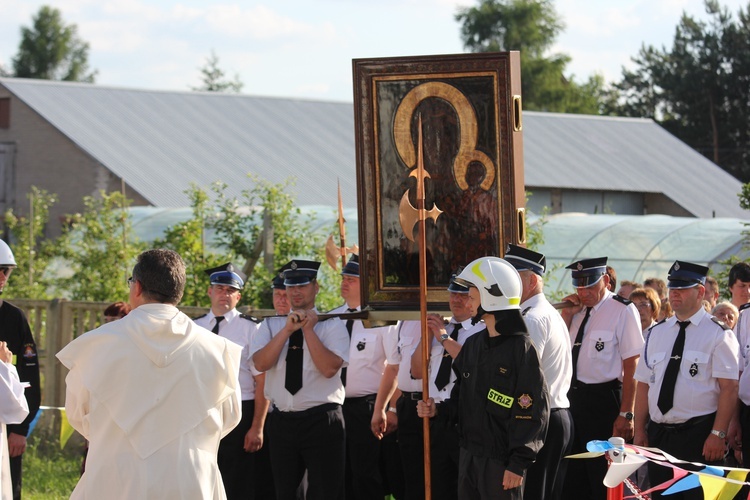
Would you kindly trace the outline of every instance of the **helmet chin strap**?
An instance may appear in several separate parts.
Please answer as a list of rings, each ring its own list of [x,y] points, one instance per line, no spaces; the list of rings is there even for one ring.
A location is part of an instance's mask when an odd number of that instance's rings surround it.
[[[481,321],[483,316],[488,313],[486,313],[480,304],[477,309],[477,313],[476,315],[472,317],[472,325],[475,325]]]

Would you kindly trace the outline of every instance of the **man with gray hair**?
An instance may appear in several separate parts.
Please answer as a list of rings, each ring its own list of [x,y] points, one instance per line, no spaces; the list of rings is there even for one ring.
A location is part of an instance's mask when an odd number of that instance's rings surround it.
[[[226,499],[217,463],[218,442],[237,425],[241,416],[239,374],[242,347],[197,325],[176,307],[182,297],[186,279],[184,262],[175,251],[156,248],[140,254],[129,280],[129,301],[133,309],[126,317],[78,337],[56,355],[70,371],[67,377],[66,409],[68,421],[90,442],[87,467],[70,498],[145,498]]]

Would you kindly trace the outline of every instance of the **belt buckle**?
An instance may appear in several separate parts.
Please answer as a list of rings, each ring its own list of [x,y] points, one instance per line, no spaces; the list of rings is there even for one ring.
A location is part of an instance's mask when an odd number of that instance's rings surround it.
[[[411,400],[421,400],[422,398],[422,393],[416,392],[411,392],[410,395]]]

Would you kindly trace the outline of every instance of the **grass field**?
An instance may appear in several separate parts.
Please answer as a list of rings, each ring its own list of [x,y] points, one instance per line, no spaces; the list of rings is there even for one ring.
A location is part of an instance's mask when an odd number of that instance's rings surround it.
[[[73,456],[69,453],[61,451],[54,452],[36,447],[32,447],[24,454],[23,471],[23,499],[28,500],[59,500],[68,499],[78,480],[80,474],[81,456]]]

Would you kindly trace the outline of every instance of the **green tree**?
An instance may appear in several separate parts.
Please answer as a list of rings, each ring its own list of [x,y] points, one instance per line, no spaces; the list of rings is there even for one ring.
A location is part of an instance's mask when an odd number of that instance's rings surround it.
[[[241,199],[228,198],[223,194],[227,186],[221,183],[214,185],[217,217],[209,224],[215,232],[217,241],[228,250],[229,255],[244,263],[244,271],[248,276],[243,293],[243,303],[262,308],[272,308],[270,284],[274,270],[295,257],[309,257],[325,262],[323,242],[327,235],[313,234],[311,227],[311,219],[304,216],[296,205],[294,196],[289,193],[289,187],[295,181],[290,178],[278,185],[251,175],[253,185],[251,189],[243,191]],[[319,275],[320,292],[318,298],[318,304],[321,310],[338,302],[338,275],[329,274],[322,265]],[[273,256],[261,255],[266,247],[273,247]],[[272,237],[272,244],[263,239]]]
[[[128,295],[127,279],[130,275],[137,256],[145,247],[132,236],[132,225],[126,209],[130,202],[119,192],[108,193],[101,191],[98,197],[88,196],[83,198],[84,212],[68,216],[70,223],[65,227],[57,245],[59,254],[70,271],[68,275],[57,278],[57,285],[71,300],[108,301],[126,300]]]
[[[57,200],[57,196],[49,193],[45,190],[32,186],[27,196],[30,208],[29,215],[25,216],[16,214],[11,208],[4,215],[4,224],[11,234],[11,246],[18,266],[11,276],[12,285],[9,290],[11,295],[15,297],[38,299],[48,299],[51,282],[48,270],[54,257],[57,246],[54,241],[44,239],[44,232],[49,219],[49,209]]]
[[[608,103],[606,113],[653,118],[672,133],[718,165],[745,182],[750,179],[750,111],[747,105],[750,94],[750,6],[744,11],[740,8],[737,23],[728,10],[715,0],[705,0],[708,22],[698,21],[684,12],[676,28],[671,48],[643,46],[633,61],[636,69],[623,71],[622,80],[614,85],[614,97]]]
[[[244,85],[239,78],[239,74],[235,74],[234,79],[230,80],[225,76],[225,72],[219,67],[219,59],[216,53],[212,50],[210,55],[206,60],[206,64],[200,69],[202,85],[198,87],[191,87],[191,90],[198,91],[226,92],[229,93],[240,93]]]
[[[21,40],[18,54],[12,61],[15,77],[70,81],[94,82],[96,71],[88,72],[88,60],[89,44],[79,38],[76,24],[66,24],[59,9],[43,5],[32,19],[34,25],[30,28],[26,27],[21,27]]]
[[[591,77],[582,85],[576,83],[573,78],[564,75],[570,56],[563,54],[547,55],[564,26],[555,10],[551,0],[479,0],[479,6],[460,8],[455,17],[461,24],[461,36],[466,49],[472,52],[486,52],[520,50],[523,103],[524,109],[558,112],[597,114],[599,110],[599,96],[604,93],[602,77],[597,75]]]

